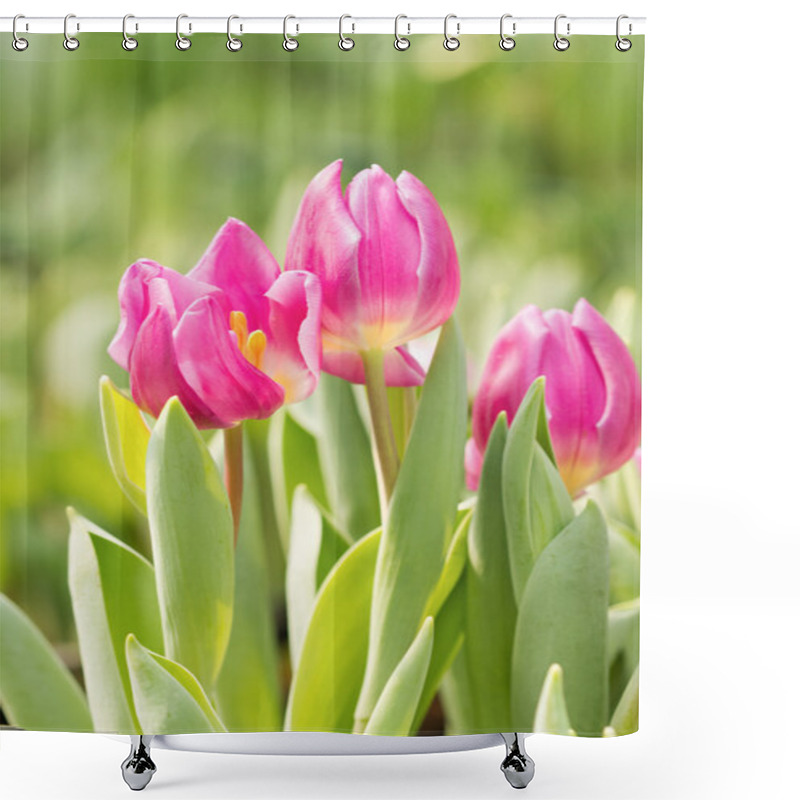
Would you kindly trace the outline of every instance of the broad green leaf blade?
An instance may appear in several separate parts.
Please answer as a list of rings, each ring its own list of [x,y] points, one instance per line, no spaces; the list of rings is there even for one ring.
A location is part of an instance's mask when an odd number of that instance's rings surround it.
[[[608,662],[609,684],[609,707],[614,709],[639,662],[639,598],[633,601],[612,606],[608,609]]]
[[[24,729],[46,731],[92,732],[94,728],[86,697],[78,683],[60,659],[45,637],[24,612],[6,596],[0,592],[0,704],[10,724]]]
[[[466,580],[463,573],[434,618],[435,634],[432,654],[423,689],[412,728],[412,732],[418,731],[446,674],[461,651],[464,637],[466,601]]]
[[[504,412],[498,416],[491,433],[484,457],[475,512],[468,536],[467,601],[464,644],[471,690],[472,710],[477,730],[511,730],[511,702],[510,669],[514,640],[517,610],[511,586],[511,573],[502,498],[504,475],[504,450],[507,438],[506,416]]]
[[[280,731],[283,723],[283,698],[280,684],[281,656],[277,640],[271,601],[272,589],[267,550],[266,525],[260,500],[261,484],[256,482],[252,442],[245,437],[245,473],[242,513],[235,557],[236,578],[233,621],[229,643],[213,694],[217,710],[228,731]]]
[[[142,513],[146,515],[145,476],[145,464],[150,432],[141,413],[135,403],[120,392],[107,375],[100,379],[100,399],[101,413],[105,442],[112,471],[120,487],[127,497]]]
[[[556,467],[539,444],[535,442],[533,446],[533,456],[530,475],[530,498],[531,528],[534,563],[550,541],[574,519],[575,513],[571,497]],[[513,562],[513,550],[511,556]]]
[[[215,464],[194,424],[175,397],[167,402],[154,428],[147,454],[147,500],[152,540],[156,581],[167,657],[184,665],[207,689],[211,689],[221,666],[231,629],[234,597],[234,556],[232,519],[228,498]]]
[[[545,733],[567,735],[576,735],[570,723],[563,685],[563,670],[559,664],[552,664],[547,673],[538,702],[532,729],[535,733]]]
[[[556,482],[552,480],[552,474],[540,460],[536,462],[537,470],[533,473],[535,457],[540,448],[551,463],[555,464],[545,413],[544,392],[544,377],[536,379],[528,390],[515,415],[508,434],[508,443],[505,449],[503,469],[505,477],[501,487],[511,563],[511,575],[515,601],[519,604],[535,561],[544,545],[553,535],[547,525],[535,534],[533,528],[533,504],[553,502],[558,509],[548,513],[538,512],[541,520],[560,518],[565,509]],[[540,498],[541,485],[545,488],[545,496]]]
[[[348,544],[328,522],[312,496],[305,486],[301,484],[295,491],[292,510],[289,548],[287,560],[286,598],[290,654],[292,667],[296,668],[300,654],[307,624],[313,608],[318,589],[331,568],[346,550]]]
[[[459,497],[463,484],[463,451],[466,434],[467,407],[465,353],[455,320],[451,319],[442,328],[432,363],[425,382],[408,444],[388,510],[377,563],[371,613],[367,670],[357,709],[357,730],[361,730],[370,717],[385,684],[417,634],[425,607],[442,571],[446,548],[452,535]]]
[[[550,665],[556,662],[563,667],[565,697],[574,729],[582,736],[600,735],[607,718],[608,694],[606,675],[606,651],[608,588],[608,539],[602,515],[594,502],[589,501],[584,511],[549,544],[537,561],[519,607],[512,668],[512,692],[513,730],[524,730],[534,716],[537,701]]]
[[[150,649],[163,650],[163,640],[153,565],[137,552],[71,509],[67,510],[70,526],[68,556],[68,582],[78,637],[84,679],[95,728],[98,732],[141,733],[136,719],[125,653],[125,638],[131,632]]]
[[[365,729],[365,734],[403,736],[411,734],[416,710],[422,693],[431,658],[434,634],[433,617],[427,617],[423,623],[418,634],[392,674],[379,698],[372,715]]]
[[[625,735],[636,732],[639,727],[639,668],[637,665],[623,693],[611,719],[610,724],[616,735]]]
[[[472,709],[469,676],[467,671],[465,650],[462,646],[457,652],[449,669],[444,676],[440,689],[440,695],[445,714],[445,733],[449,735],[462,734],[470,734],[475,732],[475,724]]]
[[[424,612],[424,616],[436,616],[460,579],[467,560],[467,545],[468,533],[474,511],[474,506],[463,511],[459,510],[458,519],[458,526],[450,543],[443,570],[435,587],[429,598],[428,603]]]
[[[126,639],[126,653],[137,716],[144,733],[161,735],[187,733],[225,732],[224,728],[208,698],[196,677],[183,666],[144,647],[131,633]]]
[[[320,412],[323,434],[317,440],[319,459],[333,518],[337,527],[354,540],[380,525],[380,503],[369,435],[357,405],[351,383],[322,372],[316,394],[320,396]]]
[[[289,540],[291,504],[296,486],[305,484],[322,508],[329,508],[320,463],[317,441],[314,435],[307,430],[284,408],[271,417],[269,436],[269,465],[274,487],[275,512],[278,518],[284,552],[288,551]]]
[[[291,687],[285,725],[287,730],[353,732],[355,707],[367,660],[369,620],[374,574],[381,531],[377,530],[356,542],[330,572],[320,589],[308,624],[301,654]]]
[[[610,603],[617,604],[632,601],[639,597],[640,585],[640,551],[637,545],[632,542],[630,537],[622,524],[611,521],[608,526],[610,565]]]

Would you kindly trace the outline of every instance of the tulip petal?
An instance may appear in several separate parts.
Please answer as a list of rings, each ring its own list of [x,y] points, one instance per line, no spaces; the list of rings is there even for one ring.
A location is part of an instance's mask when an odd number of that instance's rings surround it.
[[[384,373],[386,386],[396,387],[419,386],[425,381],[425,371],[404,347],[398,347],[384,352]],[[323,351],[322,362],[322,370],[352,383],[365,384],[364,368],[361,356],[358,352],[350,350],[331,350],[326,347]]]
[[[403,342],[415,338],[443,324],[451,315],[456,305],[460,290],[460,271],[455,246],[450,229],[443,213],[432,192],[415,176],[403,170],[397,180],[397,190],[400,201],[417,223],[420,243],[420,254],[417,269],[418,287],[415,308],[411,323],[404,332]]]
[[[322,328],[342,343],[361,344],[358,323],[358,310],[360,306],[360,291],[357,262],[361,234],[345,204],[341,188],[341,175],[342,163],[341,158],[320,171],[309,184],[302,198],[288,241],[285,265],[287,270],[307,270],[317,275],[321,280],[324,299],[322,314]]]
[[[187,278],[213,285],[222,290],[226,299],[223,309],[226,313],[236,309],[245,313],[252,329],[258,328],[264,309],[261,299],[280,274],[279,265],[266,245],[254,231],[238,219],[229,218],[219,230],[196,266],[188,273]]]
[[[573,325],[586,339],[601,373],[605,388],[605,401],[600,415],[596,422],[598,437],[598,449],[604,453],[604,474],[615,470],[632,457],[640,439],[641,417],[641,383],[632,356],[624,343],[602,316],[583,298],[576,303],[573,313]]]
[[[207,427],[221,427],[222,423],[188,384],[179,370],[173,343],[172,332],[176,322],[176,311],[169,285],[164,278],[153,278],[149,284],[149,295],[151,310],[139,328],[130,356],[130,375],[132,396],[137,405],[157,418],[168,398],[176,395],[194,421]]]
[[[477,491],[479,484],[483,461],[483,453],[478,447],[473,436],[467,442],[465,450],[465,478],[467,488],[471,491]]]
[[[284,403],[297,402],[306,398],[314,391],[318,382],[321,358],[320,318],[322,301],[321,284],[316,275],[305,271],[296,270],[281,274],[266,294],[269,309],[268,316],[267,344],[261,367],[271,378],[283,386],[285,392]]]
[[[369,169],[360,171],[346,188],[345,201],[354,221],[362,233],[358,253],[358,266],[360,290],[360,304],[358,310],[363,338],[367,348],[381,348],[391,344],[401,344],[409,339],[404,335],[417,304],[418,286],[417,268],[419,264],[421,247],[418,223],[401,203],[395,183],[389,175],[376,164]]]
[[[174,331],[175,354],[181,374],[189,386],[202,397],[221,423],[212,426],[196,421],[199,427],[229,427],[245,419],[259,419],[269,417],[282,405],[284,394],[283,388],[259,369],[248,362],[237,346],[235,336],[228,327],[223,308],[215,299],[206,297],[196,301],[184,314]]]
[[[138,331],[151,311],[153,304],[149,287],[156,278],[165,281],[171,297],[171,306],[178,317],[198,298],[207,294],[221,294],[214,286],[198,281],[150,260],[141,259],[132,264],[126,271],[121,279],[118,291],[120,310],[120,321],[117,332],[108,348],[109,355],[124,369],[130,370],[131,354]]]

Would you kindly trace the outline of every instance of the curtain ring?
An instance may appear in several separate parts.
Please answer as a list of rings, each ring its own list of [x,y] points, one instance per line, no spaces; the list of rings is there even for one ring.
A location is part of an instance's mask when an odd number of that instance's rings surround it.
[[[123,18],[122,23],[122,41],[121,45],[124,50],[129,51],[135,50],[138,46],[138,40],[134,37],[129,36],[127,32],[127,21],[130,19],[135,19],[134,15],[130,14],[126,14]],[[136,27],[138,30],[138,25]]]
[[[343,24],[345,19],[353,19],[349,14],[343,14],[339,20],[339,48],[344,51],[349,51],[353,49],[355,45],[355,43],[353,39],[349,37],[345,37],[343,33]],[[351,23],[353,32],[355,29],[355,25]]]
[[[569,40],[561,36],[560,35],[558,30],[559,20],[567,18],[567,15],[560,14],[555,17],[554,26],[554,34],[555,38],[554,43],[554,47],[557,51],[561,52],[565,51],[569,48],[570,44]],[[568,21],[567,26],[567,35],[570,35],[570,24]]]
[[[64,40],[63,45],[66,50],[71,51],[77,50],[79,46],[79,40],[75,37],[70,35],[68,29],[69,20],[76,18],[76,14],[67,14],[64,19]],[[76,22],[76,32],[79,31],[79,26]]]
[[[188,18],[188,14],[179,14],[176,19],[176,48],[182,51],[188,50],[191,46],[191,40],[181,34],[180,25],[182,19]],[[189,26],[189,31],[191,34],[191,23]]]
[[[231,30],[231,24],[234,19],[239,19],[238,15],[232,15],[228,17],[227,26],[227,41],[226,45],[228,50],[232,52],[237,52],[242,49],[243,45],[242,40],[233,36]],[[240,32],[242,29],[240,25]]]
[[[505,20],[513,18],[511,14],[503,14],[500,19],[500,36],[499,47],[505,51],[510,51],[515,47],[516,43],[515,39],[505,34],[504,29]],[[512,22],[512,33],[516,33],[516,24]]]
[[[14,16],[12,24],[12,32],[13,36],[12,41],[12,46],[15,51],[20,52],[26,50],[29,44],[28,40],[19,36],[17,32],[17,21],[26,17],[20,14]]]
[[[394,47],[399,51],[404,51],[409,49],[410,45],[410,39],[399,36],[399,21],[402,19],[407,19],[406,15],[402,14],[395,17],[395,36]],[[410,36],[410,23],[407,23],[408,33]]]
[[[444,36],[443,45],[445,49],[452,52],[458,49],[460,45],[460,40],[455,36],[450,36],[448,30],[450,19],[457,19],[457,15],[453,14],[448,14],[444,19]],[[456,26],[456,34],[458,34],[460,29],[460,25],[457,21]]]
[[[284,17],[283,28],[283,34],[284,40],[282,44],[283,48],[288,52],[292,52],[298,49],[299,45],[299,40],[293,37],[288,34],[288,21],[297,19],[292,15],[288,15]],[[296,32],[299,32],[299,27],[296,23]]]
[[[618,51],[622,52],[626,52],[630,50],[632,46],[631,40],[620,36],[620,24],[623,19],[629,19],[628,15],[621,15],[617,18],[616,25],[616,39],[615,46]],[[629,22],[629,36],[631,32],[631,26]]]

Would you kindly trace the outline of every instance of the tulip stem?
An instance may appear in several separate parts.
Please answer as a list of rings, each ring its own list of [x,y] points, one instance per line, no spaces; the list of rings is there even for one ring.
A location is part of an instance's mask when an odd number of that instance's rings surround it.
[[[361,352],[364,367],[365,382],[374,438],[382,481],[384,508],[388,506],[397,478],[399,467],[398,451],[392,425],[384,371],[384,353],[380,349]]]
[[[242,503],[243,483],[243,438],[242,425],[238,424],[231,428],[224,429],[224,479],[230,502],[233,520],[234,548],[237,542]]]

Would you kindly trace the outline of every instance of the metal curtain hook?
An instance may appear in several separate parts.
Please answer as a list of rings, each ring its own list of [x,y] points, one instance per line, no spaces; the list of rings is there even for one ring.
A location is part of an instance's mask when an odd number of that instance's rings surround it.
[[[283,34],[284,40],[282,44],[283,48],[288,52],[294,52],[299,46],[299,39],[292,37],[288,34],[288,24],[289,20],[294,20],[297,18],[291,14],[284,17],[283,28]],[[296,33],[299,32],[299,27],[296,23]]]
[[[621,15],[617,18],[616,25],[616,39],[615,46],[618,51],[622,52],[626,52],[630,50],[632,46],[631,40],[626,38],[622,38],[620,32],[620,24],[623,19],[629,19],[628,15]],[[629,36],[633,30],[631,25],[629,22],[628,29]]]
[[[558,28],[560,19],[566,19],[568,15],[560,14],[555,17],[554,26],[554,34],[555,38],[554,43],[554,48],[561,52],[566,51],[570,45],[569,39],[560,36]],[[568,21],[567,26],[567,35],[570,35],[570,24]]]
[[[123,35],[121,46],[127,51],[134,51],[138,46],[138,40],[135,38],[128,35],[127,30],[127,23],[129,19],[135,19],[134,15],[130,14],[126,14],[123,18],[122,23],[122,37]],[[138,25],[136,25],[134,29],[138,30]]]
[[[233,36],[231,30],[231,25],[232,21],[240,18],[236,15],[232,15],[228,17],[227,26],[227,43],[226,45],[229,51],[236,52],[242,49],[243,45],[242,40]],[[242,27],[240,24],[240,32],[242,31]]]
[[[395,31],[394,29],[395,36],[394,47],[399,51],[404,51],[409,49],[410,45],[410,39],[399,36],[399,21],[402,19],[407,19],[406,15],[402,14],[395,17]],[[410,23],[407,23],[408,35],[410,35]]]
[[[353,20],[349,14],[343,14],[339,20],[339,48],[344,51],[348,51],[353,49],[355,45],[355,41],[349,37],[345,37],[343,31],[343,24],[345,19]],[[351,23],[353,33],[355,31],[355,27],[354,23]]]
[[[449,21],[452,19],[457,19],[457,15],[453,14],[448,14],[444,19],[444,34],[443,47],[449,51],[454,51],[458,49],[460,45],[460,40],[455,36],[450,36],[448,31],[449,25]],[[456,24],[456,34],[460,33],[460,24],[457,20]]]
[[[17,32],[17,23],[19,19],[25,19],[24,15],[18,14],[14,16],[12,24],[12,46],[15,51],[21,52],[27,49],[29,44],[28,40],[19,36]]]
[[[181,20],[188,18],[188,14],[179,14],[176,19],[176,48],[182,51],[188,50],[191,46],[191,40],[188,38],[182,35],[180,28]],[[191,22],[189,25],[189,31],[191,34]]]
[[[500,19],[500,36],[499,47],[505,51],[510,51],[515,47],[516,43],[515,39],[505,34],[504,29],[505,21],[512,18],[512,14],[503,14]],[[512,21],[512,33],[516,34],[516,24]]]
[[[79,46],[79,40],[75,37],[70,35],[68,29],[69,20],[77,18],[75,14],[67,14],[64,19],[64,40],[63,45],[66,50],[71,51],[75,51]],[[76,23],[76,32],[79,31],[79,24]]]

